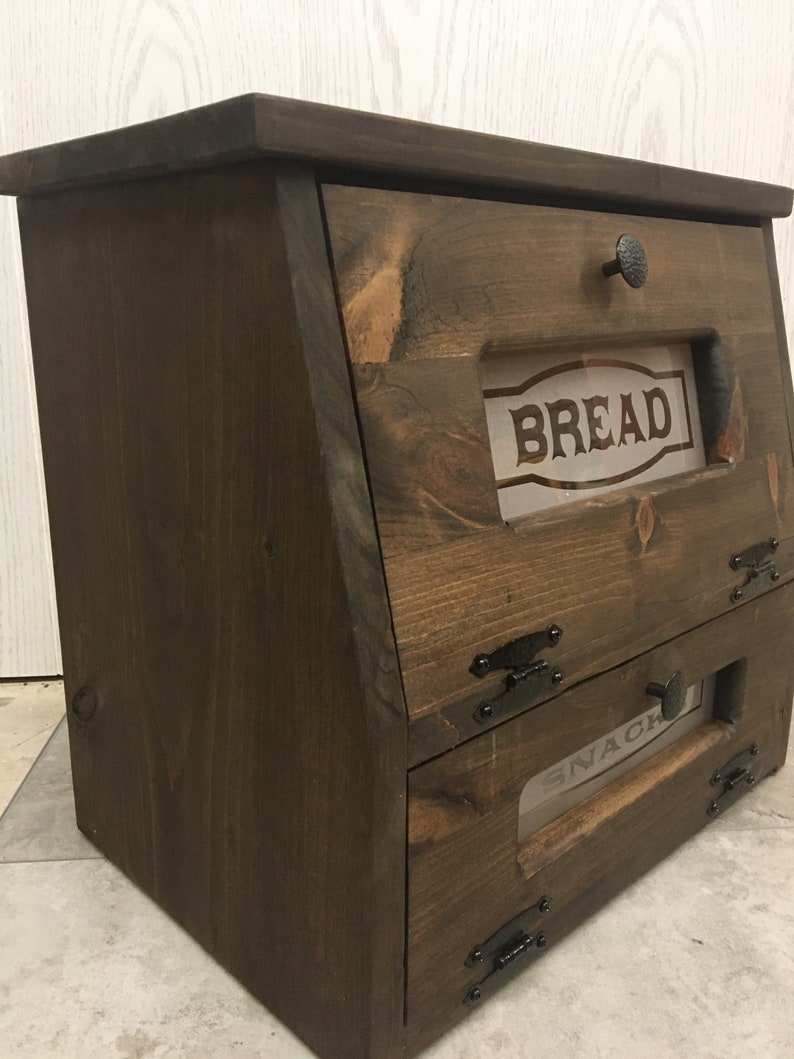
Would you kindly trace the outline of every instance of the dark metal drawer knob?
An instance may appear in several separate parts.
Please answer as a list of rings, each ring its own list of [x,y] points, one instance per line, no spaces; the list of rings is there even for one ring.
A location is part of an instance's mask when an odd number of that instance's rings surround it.
[[[667,720],[672,720],[679,715],[683,708],[686,700],[688,687],[686,679],[681,672],[677,671],[671,675],[665,684],[654,682],[647,684],[646,693],[661,700],[663,717]]]
[[[619,236],[616,246],[616,258],[602,266],[603,274],[608,277],[619,273],[631,288],[638,288],[644,285],[647,279],[648,271],[647,257],[644,249],[639,240],[629,234],[624,233]]]

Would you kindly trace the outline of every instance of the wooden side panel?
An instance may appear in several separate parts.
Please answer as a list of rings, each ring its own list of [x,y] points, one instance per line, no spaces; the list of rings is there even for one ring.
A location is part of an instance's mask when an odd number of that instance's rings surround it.
[[[79,826],[98,846],[313,1048],[330,1057],[397,1055],[402,1016],[405,723],[384,588],[313,183],[250,165],[21,201],[20,215],[55,563]]]
[[[793,688],[789,643],[794,627],[794,590],[787,587],[664,645],[457,749],[411,772],[409,792],[409,888],[408,1027],[412,1052],[467,1013],[462,998],[489,970],[465,965],[468,953],[545,894],[551,897],[553,906],[538,925],[552,944],[711,819],[707,809],[714,796],[710,776],[733,756],[756,742],[761,750],[751,768],[758,778],[784,762]],[[518,809],[521,790],[531,777],[635,718],[655,701],[645,695],[646,684],[681,669],[691,683],[743,659],[735,686],[722,687],[715,712],[719,713],[731,699],[731,722],[711,720],[519,844]]]
[[[715,329],[726,334],[769,330],[771,307],[762,232],[757,228],[522,205],[331,185],[322,189],[351,361],[358,364],[480,354],[490,343],[587,339]],[[649,275],[646,285],[635,291],[618,277],[608,280],[601,273],[601,264],[613,258],[617,236],[628,231],[641,241],[648,255]]]

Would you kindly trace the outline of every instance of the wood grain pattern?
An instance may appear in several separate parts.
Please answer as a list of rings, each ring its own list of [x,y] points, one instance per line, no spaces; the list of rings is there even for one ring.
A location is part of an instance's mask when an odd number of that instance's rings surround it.
[[[781,526],[780,572],[786,581],[794,575],[794,544],[790,529],[791,467],[779,467],[771,480],[766,459],[745,462],[727,477],[694,478],[687,487],[645,491],[602,506],[593,504],[585,519],[571,513],[571,522],[537,528],[520,537],[504,527],[409,556],[388,565],[387,573],[411,727],[410,761],[416,764],[483,730],[473,717],[479,702],[501,690],[498,673],[477,681],[468,671],[474,655],[554,622],[565,631],[560,645],[542,656],[562,668],[569,682],[579,682],[687,627],[724,612],[737,579],[727,564],[737,541],[763,540],[770,534],[766,527]],[[650,504],[654,529],[644,549],[640,537]],[[536,571],[552,572],[538,581]]]
[[[38,429],[33,392],[32,368],[24,307],[19,298],[22,272],[14,202],[8,199],[0,200],[0,393],[0,678],[59,674],[62,668],[57,636],[57,619]],[[0,111],[0,151],[4,144],[4,133]]]
[[[774,136],[763,121],[748,121],[739,128],[724,121],[725,115],[749,110],[771,118],[790,109],[792,88],[790,77],[790,43],[794,25],[793,9],[785,0],[769,0],[760,8],[749,0],[732,0],[728,3],[701,4],[693,0],[654,0],[648,11],[648,32],[644,76],[644,122],[640,131],[641,155],[712,171],[730,154],[735,174],[748,175],[752,171],[762,180],[785,165],[787,146],[791,133],[786,123],[776,124]],[[757,60],[764,55],[763,67]]]
[[[708,821],[712,771],[754,741],[761,747],[756,773],[761,776],[776,766],[788,726],[792,685],[787,642],[794,618],[793,589],[785,588],[683,636],[588,683],[411,773],[409,792],[409,926],[408,1033],[413,1049],[464,1016],[463,996],[484,973],[463,963],[470,949],[545,894],[552,896],[552,908],[539,925],[552,945],[589,914]],[[638,715],[651,700],[644,695],[648,680],[681,668],[693,682],[744,657],[744,709],[733,725],[711,721],[519,844],[518,803],[522,788],[533,775]],[[526,977],[541,973],[543,965],[535,965]]]
[[[778,262],[776,253],[774,229],[771,221],[766,220],[762,224],[767,263],[770,279],[770,288],[772,299],[773,314],[781,356],[781,375],[788,416],[789,432],[792,453],[794,456],[794,387],[792,383],[792,369],[790,348],[787,341],[783,299]]]
[[[274,157],[321,163],[326,169],[376,174],[388,172],[390,182],[405,177],[477,187],[511,189],[527,194],[543,194],[604,204],[628,202],[651,209],[756,216],[787,216],[792,210],[792,193],[787,188],[661,166],[507,139],[278,97],[251,94],[149,123],[10,155],[0,159],[0,193],[26,195],[86,184],[145,177],[258,157]]]
[[[325,186],[323,194],[350,357],[355,364],[431,357],[479,355],[490,346],[586,339],[714,329],[729,334],[769,329],[771,306],[762,233],[759,229],[432,196],[353,187]],[[600,266],[612,258],[618,234],[628,231],[641,240],[649,259],[649,277],[645,286],[635,291],[619,279],[605,280]]]
[[[322,260],[323,230],[311,175],[282,175],[250,166],[19,203],[60,609],[78,823],[93,841],[312,1047],[331,1057],[399,1055],[404,937],[405,723],[380,563],[330,280]]]
[[[468,672],[473,655],[555,622],[566,632],[552,659],[573,680],[581,680],[729,607],[734,577],[726,562],[741,540],[762,540],[774,534],[786,542],[780,555],[783,577],[790,576],[792,456],[784,401],[787,374],[782,371],[763,231],[757,228],[626,217],[337,186],[324,188],[324,201],[359,409],[411,725],[410,761],[415,764],[483,730],[474,715],[480,702],[502,688],[499,673],[478,681]],[[675,480],[583,501],[505,525],[498,510],[478,366],[479,357],[545,348],[646,346],[715,331],[720,335],[733,401],[711,457],[736,463],[734,471],[717,465]],[[639,234],[657,272],[639,292],[605,280],[599,269],[617,228]]]
[[[342,667],[353,670],[357,678],[357,694],[365,709],[358,734],[363,744],[357,752],[370,758],[365,767],[366,801],[357,790],[347,805],[347,813],[364,815],[364,830],[358,852],[365,859],[360,869],[369,906],[355,933],[340,937],[340,944],[355,948],[361,937],[365,939],[357,954],[361,984],[354,1011],[349,1001],[349,982],[339,982],[333,1001],[339,1008],[334,1038],[329,1035],[324,1011],[311,1012],[311,1033],[325,1050],[349,1054],[359,1048],[373,1058],[399,1056],[403,1050],[405,942],[406,772],[406,712],[391,623],[391,617],[345,352],[339,327],[335,293],[327,262],[323,221],[313,172],[296,166],[275,168],[275,186],[286,242],[286,255],[329,497],[335,535],[345,592],[330,612],[314,618],[316,625],[338,621],[338,606],[345,606],[352,629],[353,654],[340,660]],[[327,795],[333,820],[341,807],[335,784],[348,785],[348,770],[360,768],[362,762],[337,754],[333,732],[317,736],[333,740],[330,752],[335,774]],[[342,715],[338,723],[357,726],[348,716],[344,693],[336,699]],[[290,1006],[305,1007],[299,990],[292,984]],[[346,856],[348,818],[336,852]],[[332,903],[338,902],[338,878],[328,881]],[[295,1026],[304,1016],[292,1011]],[[321,530],[311,525],[311,537]],[[363,897],[352,896],[351,905]]]
[[[132,3],[116,0],[98,7],[94,0],[78,0],[69,11],[8,0],[1,54],[2,97],[13,125],[13,144],[20,148],[142,120],[257,89],[285,95],[522,138],[631,155],[638,140],[648,12],[646,2],[600,10],[539,0],[531,6],[505,2],[498,12],[463,0],[421,7],[399,0],[352,0],[344,5],[297,0],[276,9],[246,2],[231,5],[220,0],[186,0],[177,9],[154,0]],[[597,58],[610,52],[621,56],[607,67]]]
[[[384,556],[389,560],[501,525],[477,358],[443,357],[438,359],[353,367]],[[788,435],[785,405],[777,399],[787,376],[775,332],[724,337],[720,343],[728,387],[723,431],[711,441],[709,458],[714,464],[777,452]],[[519,533],[542,523],[566,521],[566,506],[511,520],[512,529]],[[705,377],[701,381],[704,410],[722,396],[713,394]],[[587,350],[631,351],[632,345],[615,342],[606,347],[589,343]],[[599,507],[615,502],[615,497],[596,496],[591,506]],[[639,335],[635,343],[641,348],[660,340]],[[534,350],[529,343],[521,350],[530,363]],[[705,349],[696,349],[695,358],[706,356]],[[588,510],[584,499],[574,510]]]
[[[769,0],[760,6],[752,0],[729,0],[725,3],[706,4],[693,0],[654,0],[649,6],[643,73],[643,115],[639,135],[638,156],[683,166],[763,178],[776,174],[778,179],[791,184],[794,176],[794,133],[788,116],[794,106],[794,84],[790,76],[794,29],[794,12],[787,0]],[[783,300],[788,316],[794,290],[794,251],[791,220],[776,223]],[[788,332],[791,349],[794,324],[789,318]],[[728,114],[742,119],[725,121]]]
[[[0,98],[12,127],[11,146],[21,148],[151,117],[257,88],[541,141],[628,155],[645,154],[655,162],[680,161],[688,165],[791,184],[790,81],[791,17],[788,5],[772,2],[761,11],[753,0],[708,6],[684,0],[645,0],[633,5],[558,4],[545,0],[538,4],[475,5],[462,2],[418,7],[412,3],[297,4],[276,8],[247,4],[183,4],[179,9],[157,2],[96,4],[85,0],[60,8],[9,0],[6,32],[0,35]],[[372,539],[344,520],[348,504],[360,511],[362,477],[345,482],[357,458],[351,434],[320,418],[317,431],[332,442],[322,449],[331,486],[326,505],[315,496],[305,502],[314,518],[320,509],[344,529],[340,539],[351,547],[338,555],[337,578],[332,595],[348,604],[360,549],[366,574],[359,586],[367,603],[351,620],[356,629],[376,628],[368,644],[334,628],[334,644],[352,652],[357,667],[375,682],[377,706],[372,742],[394,730],[389,705],[400,698],[394,686],[393,660],[383,653],[384,614],[369,609],[379,592],[379,574],[372,564]],[[483,451],[465,403],[472,393],[464,386],[457,392],[463,401],[457,420],[436,404],[416,435],[404,426],[395,442],[408,447],[418,466],[435,466],[438,477],[420,505],[420,523],[437,533],[432,545],[458,540],[461,528],[486,538],[501,527],[489,522],[487,490],[459,490],[468,468],[479,465]],[[398,859],[390,846],[398,830],[397,761],[373,748],[372,773],[383,771],[385,791],[368,797],[355,760],[341,787],[365,819],[386,821],[364,854],[360,828],[351,823],[352,845],[363,855],[366,876],[384,856],[393,869],[365,899],[367,928],[400,915]],[[762,446],[763,437],[777,438],[781,424],[777,414],[767,421],[757,410],[749,422],[749,441],[757,445],[751,474],[720,494],[741,513],[732,528],[754,532],[789,510],[790,472]],[[335,331],[328,318],[328,291],[299,266],[322,256],[305,183],[294,202],[287,181],[267,191],[280,202],[292,265],[292,287],[283,297],[294,300],[303,331],[314,335],[315,351],[325,348],[307,303],[323,305],[323,327]],[[379,951],[388,971],[382,976],[356,966],[362,986],[361,1009],[370,995],[381,1025],[361,1030],[378,1055],[388,1054],[393,1044],[395,990],[400,977],[393,929],[370,939],[372,955]],[[230,745],[239,714],[233,711],[227,724],[214,712],[213,774],[216,792],[226,769],[234,779],[225,798],[214,794],[212,810],[200,818],[208,836],[216,838],[235,803],[244,800],[245,771],[237,777]],[[172,621],[178,612],[180,595],[169,579],[179,556],[178,510],[166,506],[165,526],[147,526],[152,542],[145,544]],[[666,821],[655,850],[644,850],[622,877],[624,881],[682,838],[692,824],[682,801],[690,791],[661,770],[658,792],[678,821]],[[652,521],[658,532],[673,533],[678,556],[689,564],[696,589],[718,573],[712,558],[698,555],[684,520],[667,519],[664,490]],[[209,750],[194,725],[187,739],[164,718],[152,754],[177,763],[184,743],[187,763]],[[212,862],[208,883],[222,920],[229,905],[228,882],[245,859],[229,833],[223,838],[229,869]],[[329,393],[335,402],[344,388],[338,357],[329,373],[306,352],[307,382],[318,410]],[[16,469],[25,465],[18,452],[33,452],[25,419],[16,414],[31,403],[25,385],[17,386],[9,463]],[[653,533],[646,539],[648,497],[632,497],[620,512],[624,533],[654,547]],[[217,375],[227,385],[225,410],[242,396],[241,439],[256,437],[243,384],[219,367]],[[594,880],[592,892],[568,905],[570,923],[585,914],[609,893],[615,882],[605,871]],[[642,838],[652,805],[642,796],[634,815],[622,812],[625,841]],[[792,283],[790,223],[779,224],[784,303]],[[431,437],[441,422],[454,443],[428,464]],[[245,534],[250,528],[246,513],[225,507],[226,531]],[[335,719],[323,715],[322,738],[338,741],[343,754],[349,746]],[[230,664],[250,673],[261,663],[233,645]],[[560,871],[574,877],[579,870],[578,853],[560,850]],[[227,635],[249,634],[254,617],[233,614]],[[267,748],[262,760],[268,768],[293,735],[286,718],[279,748]],[[13,276],[1,294],[14,314],[22,288]],[[192,916],[204,898],[203,882],[186,882]],[[372,371],[366,380],[374,395],[396,387],[380,373]],[[241,735],[257,747],[265,725],[251,718]],[[318,811],[317,796],[304,800],[289,817],[294,828],[303,813]],[[258,780],[256,811],[273,812],[264,780]],[[420,1016],[411,1047],[438,1031]],[[788,639],[778,625],[766,635],[765,650],[774,642],[782,652]],[[305,836],[296,840],[318,877],[322,870]],[[474,628],[482,628],[477,606],[478,584],[466,604]],[[332,1005],[332,987],[315,976],[320,1005]],[[657,603],[648,587],[643,619],[650,644],[651,612]],[[158,404],[143,429],[155,449],[153,421],[164,413]],[[30,530],[15,516],[16,548],[30,537]],[[436,979],[429,973],[424,992],[430,997],[446,973],[446,962]],[[485,758],[502,728],[476,742]],[[283,863],[295,863],[299,854],[290,846],[276,851]],[[189,800],[181,772],[170,798]],[[441,600],[421,620],[436,621],[449,601]],[[360,890],[355,891],[338,915],[347,922]],[[611,829],[599,826],[605,837],[595,853],[611,850]],[[29,581],[26,576],[10,596],[17,607]],[[328,605],[322,626],[335,625],[339,610]],[[223,533],[214,555],[217,569],[227,570],[227,556],[220,557]],[[722,581],[705,600],[706,612],[725,587]],[[405,528],[392,516],[392,547]],[[401,480],[394,474],[393,512],[397,512]],[[790,571],[790,543],[786,540],[780,562]],[[432,548],[428,548],[419,573],[432,570]],[[25,509],[9,491],[10,510],[20,515]],[[325,692],[314,705],[319,715],[328,705]],[[338,958],[342,974],[352,962],[349,954]],[[690,601],[693,612],[705,598],[695,592]],[[529,845],[522,852],[525,872],[533,851]],[[455,573],[468,569],[462,549]],[[125,762],[121,775],[131,783],[132,767]],[[274,917],[283,911],[283,896],[277,895]],[[536,719],[561,699],[528,715]],[[522,632],[517,610],[507,617]],[[730,616],[755,613],[755,603]],[[550,545],[545,560],[553,565],[557,557]],[[242,579],[239,567],[231,563],[232,579]],[[28,638],[16,622],[16,642]],[[618,653],[605,653],[603,662],[618,661]],[[331,900],[326,900],[323,914],[331,919]],[[360,701],[360,689],[353,689],[351,703]],[[567,928],[559,916],[556,937]],[[313,940],[318,950],[325,952],[326,941]],[[391,157],[402,163],[400,144]],[[719,574],[732,583],[734,579],[720,566]],[[466,448],[466,460],[456,460],[460,448]],[[456,366],[449,360],[447,385]],[[176,375],[188,372],[182,358]],[[150,676],[159,680],[159,660]],[[127,422],[126,442],[135,433]],[[391,808],[382,803],[391,789]],[[714,478],[714,496],[723,481]],[[763,354],[766,338],[754,350]],[[177,635],[169,626],[163,638]],[[476,560],[486,561],[485,546]],[[102,420],[108,433],[111,415]],[[140,790],[133,804],[146,799]],[[332,813],[323,802],[318,812]]]
[[[353,0],[345,5],[299,0],[280,6],[188,0],[176,7],[153,0],[78,1],[61,6],[6,0],[0,37],[0,124],[5,124],[5,150],[16,151],[121,126],[257,90],[507,136],[792,185],[794,179],[791,63],[794,28],[789,0],[731,0],[711,5],[689,0],[641,0],[625,5],[506,0],[495,7],[462,0],[417,7],[412,0]],[[41,673],[59,670],[41,570],[48,565],[43,545],[27,544],[48,535],[42,505],[30,500],[39,490],[28,478],[41,480],[35,432],[27,410],[34,404],[22,340],[14,325],[3,367],[14,373],[1,398],[15,394],[12,413],[4,403],[4,423],[14,424],[7,460],[15,470],[3,486],[16,555],[31,549],[31,563],[13,563],[0,581],[0,604],[16,631],[5,635],[11,673],[27,672],[20,651],[31,641],[41,644]],[[22,285],[12,263],[15,251],[4,235],[0,241],[0,318],[12,323],[24,314]],[[788,315],[794,288],[792,221],[775,221],[784,312]]]

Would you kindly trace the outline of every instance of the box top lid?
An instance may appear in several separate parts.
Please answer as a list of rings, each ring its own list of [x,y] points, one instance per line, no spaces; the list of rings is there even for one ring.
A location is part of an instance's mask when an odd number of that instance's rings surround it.
[[[280,97],[249,94],[141,124],[0,157],[0,194],[29,195],[84,185],[135,179],[259,158],[280,158],[314,163],[326,174],[348,179],[358,174],[446,184],[551,196],[557,199],[580,198],[653,209],[754,217],[787,216],[792,210],[792,191],[784,187],[434,125]]]

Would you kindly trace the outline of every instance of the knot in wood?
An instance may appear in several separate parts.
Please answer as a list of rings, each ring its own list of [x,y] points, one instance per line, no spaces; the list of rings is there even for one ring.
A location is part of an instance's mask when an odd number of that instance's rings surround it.
[[[640,501],[636,512],[635,521],[635,525],[642,548],[644,552],[653,534],[655,526],[655,513],[651,499],[648,497],[643,497]]]

